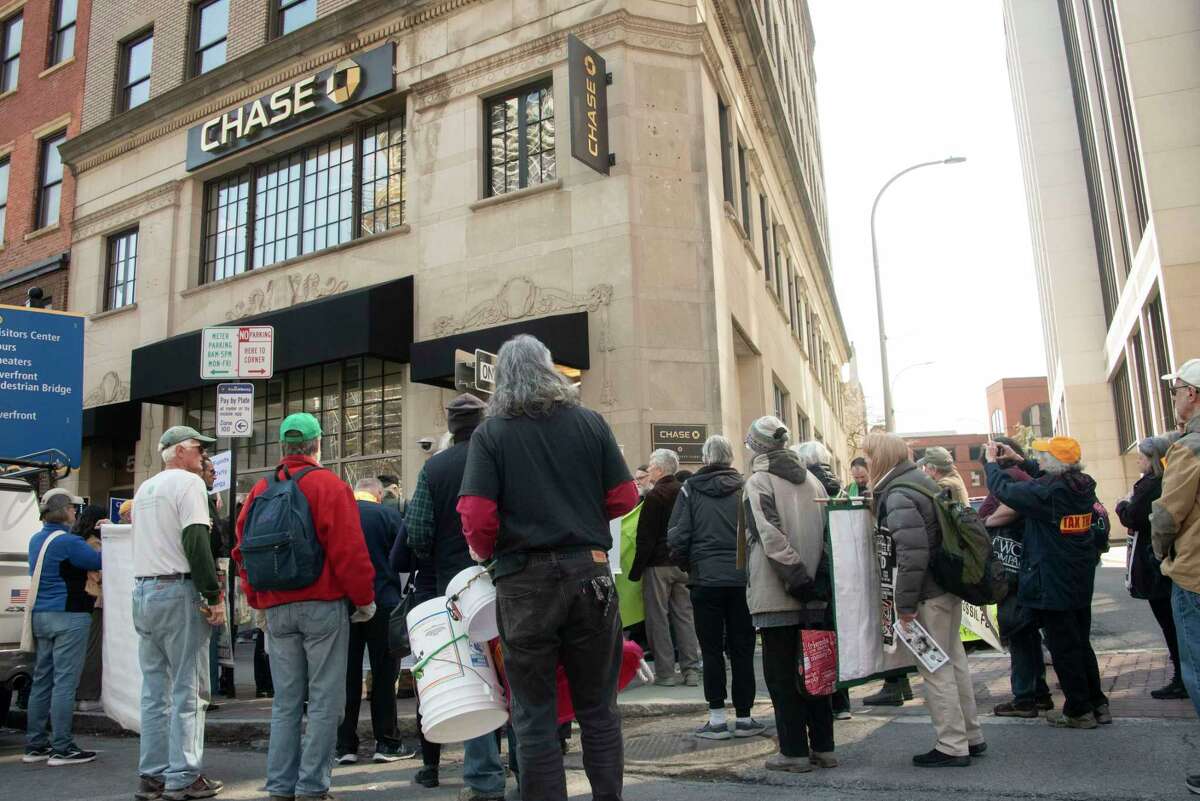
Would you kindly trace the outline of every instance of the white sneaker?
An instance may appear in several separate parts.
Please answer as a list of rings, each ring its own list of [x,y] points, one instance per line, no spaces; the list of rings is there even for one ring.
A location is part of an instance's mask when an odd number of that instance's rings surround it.
[[[340,765],[355,764],[358,760],[357,754],[353,753],[348,753],[337,756],[336,763]]]

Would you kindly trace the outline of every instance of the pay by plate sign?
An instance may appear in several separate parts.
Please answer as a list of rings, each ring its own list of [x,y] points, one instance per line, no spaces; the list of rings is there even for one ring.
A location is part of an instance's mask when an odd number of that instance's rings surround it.
[[[82,396],[84,319],[82,315],[46,310],[0,305],[0,431],[0,456],[14,458],[49,449],[57,449],[66,454],[71,467],[80,466],[82,427]]]

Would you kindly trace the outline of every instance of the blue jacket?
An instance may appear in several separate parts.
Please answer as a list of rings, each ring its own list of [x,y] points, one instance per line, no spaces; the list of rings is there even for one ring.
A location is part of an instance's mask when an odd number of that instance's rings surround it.
[[[1042,474],[1032,462],[1020,466],[1030,475],[1039,476],[1029,481],[1017,481],[995,463],[986,463],[987,486],[996,498],[1024,517],[1023,547],[1018,594],[1019,604],[1032,609],[1055,610],[1074,610],[1088,607],[1091,603],[1099,551],[1092,530],[1096,500],[1094,479],[1077,471],[1058,476]]]
[[[391,609],[399,603],[402,586],[399,577],[391,567],[390,556],[394,545],[400,534],[403,522],[398,512],[377,502],[358,500],[357,505],[359,510],[361,526],[369,555],[375,569],[374,588],[376,605],[382,609]]]
[[[55,523],[46,523],[31,539],[29,547],[29,574],[33,575],[39,555],[47,538],[55,532],[64,532],[52,542],[45,556],[33,612],[77,612],[90,614],[94,607],[95,599],[84,591],[88,571],[101,570],[101,555],[64,525]]]

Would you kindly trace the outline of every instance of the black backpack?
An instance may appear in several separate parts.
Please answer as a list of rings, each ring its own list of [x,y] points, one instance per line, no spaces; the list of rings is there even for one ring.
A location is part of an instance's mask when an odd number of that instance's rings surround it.
[[[243,530],[241,551],[250,586],[259,591],[293,590],[305,588],[317,581],[323,570],[325,554],[318,539],[307,499],[298,486],[300,480],[311,472],[325,468],[310,466],[292,475],[284,465],[279,465],[268,479],[268,488],[254,498]]]
[[[942,589],[959,597],[966,602],[979,606],[999,603],[1007,595],[1009,587],[1004,565],[994,552],[990,534],[972,507],[950,500],[942,494],[917,483],[894,482],[891,487],[908,489],[919,493],[933,502],[942,536],[941,546],[931,551],[929,567],[935,581]]]

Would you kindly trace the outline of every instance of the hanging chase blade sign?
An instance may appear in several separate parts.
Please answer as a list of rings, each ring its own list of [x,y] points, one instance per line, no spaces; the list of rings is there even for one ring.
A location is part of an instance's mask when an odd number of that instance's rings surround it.
[[[571,129],[571,155],[601,174],[608,175],[610,166],[608,133],[607,76],[605,61],[599,54],[573,35],[569,35],[567,39]]]
[[[394,43],[389,43],[372,50],[345,58],[326,70],[306,75],[269,94],[210,118],[188,130],[187,145],[187,170],[194,170],[284,132],[393,91],[394,87]]]

